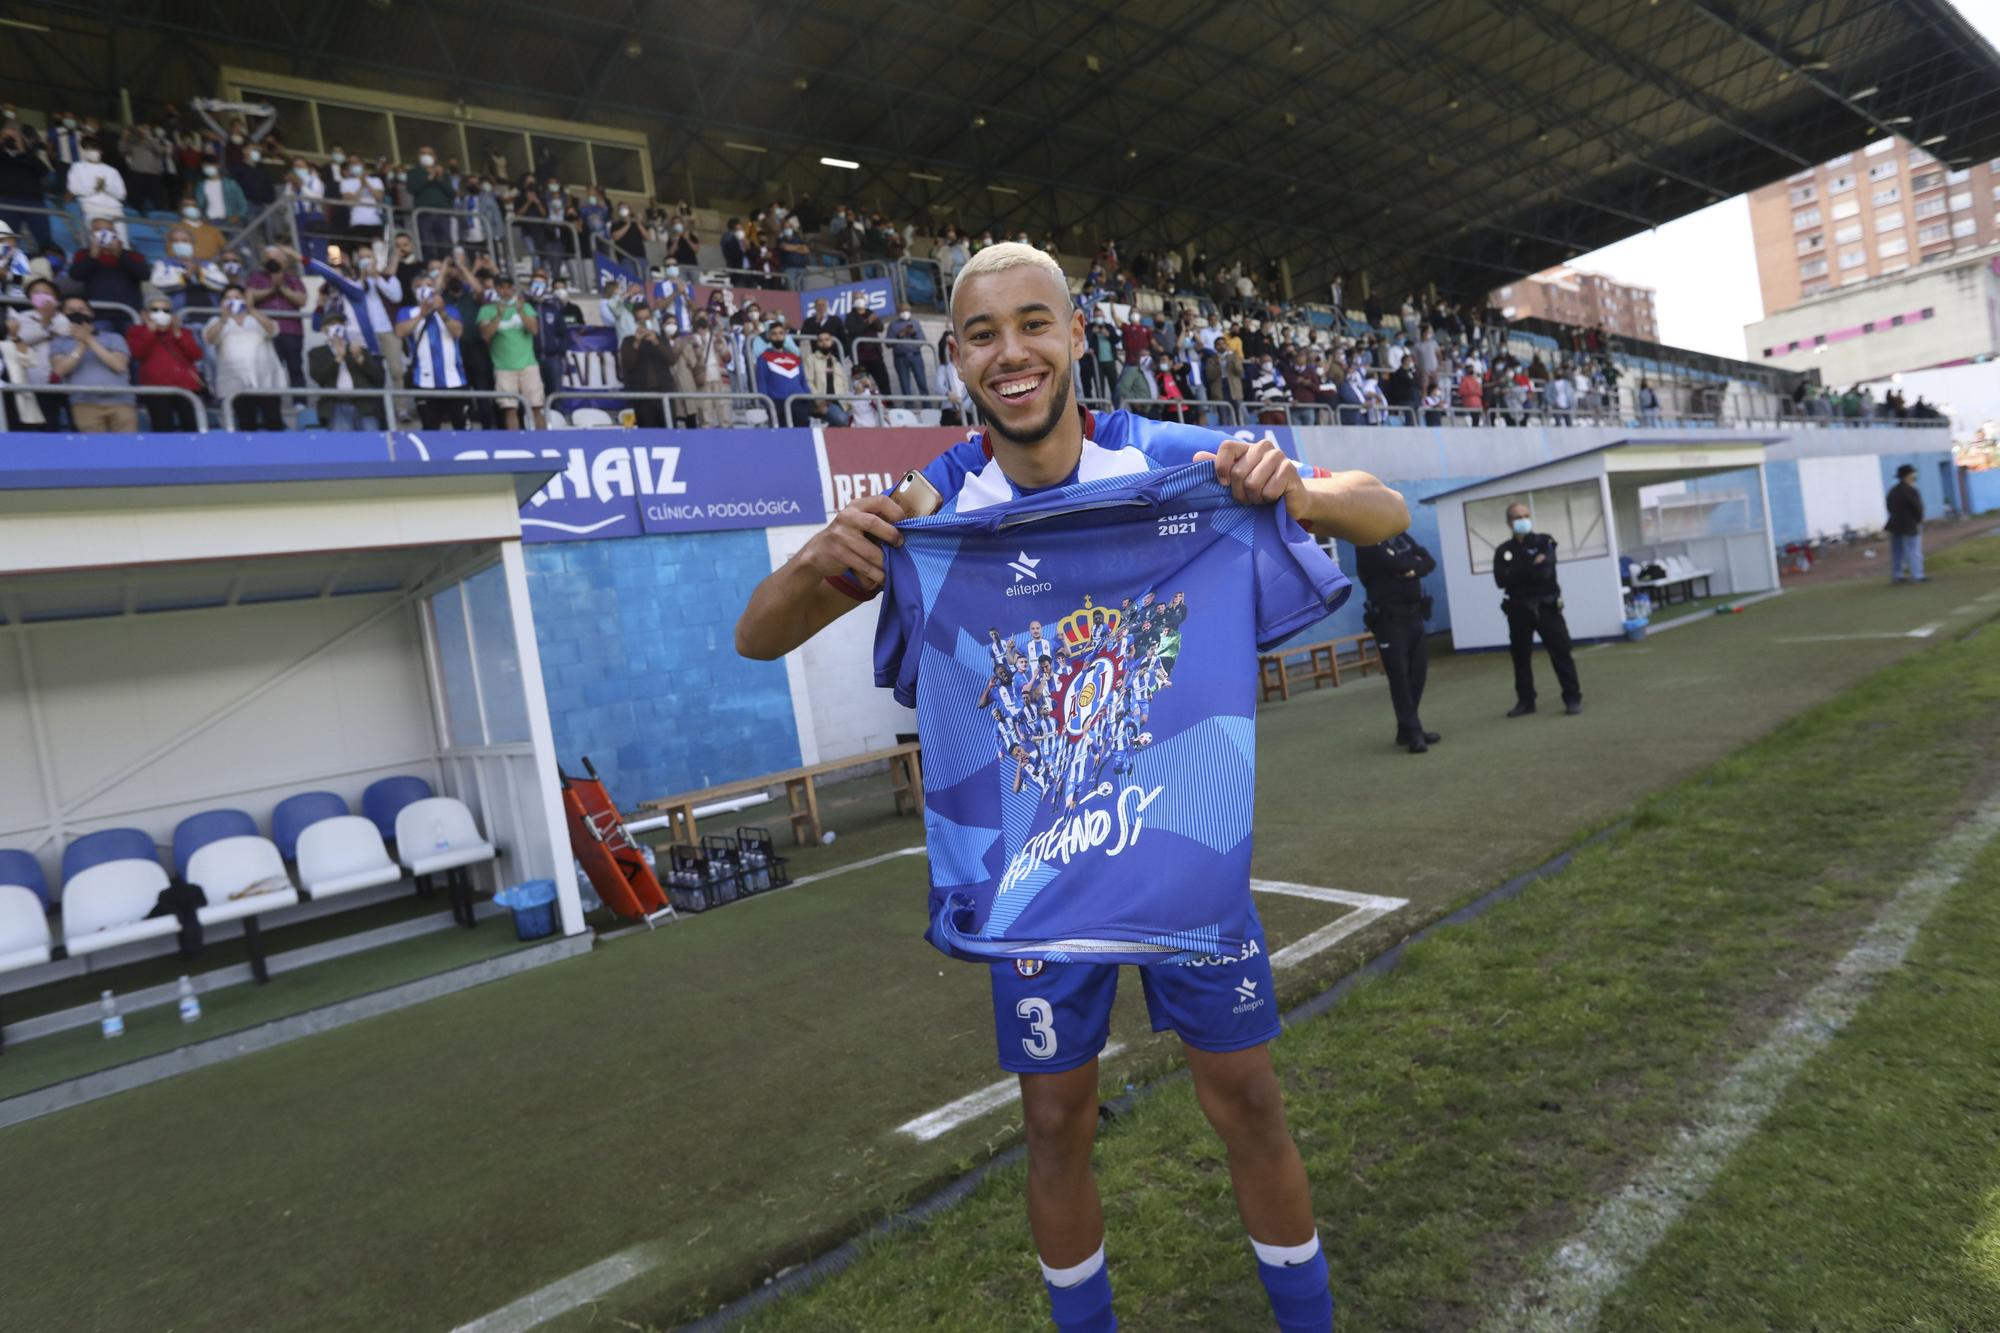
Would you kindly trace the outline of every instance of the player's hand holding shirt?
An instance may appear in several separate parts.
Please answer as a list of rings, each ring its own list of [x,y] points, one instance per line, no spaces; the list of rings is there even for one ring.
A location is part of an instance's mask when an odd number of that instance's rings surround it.
[[[918,711],[924,763],[932,889],[928,937],[940,950],[965,958],[1181,964],[1240,954],[1257,927],[1249,893],[1258,654],[1329,614],[1347,598],[1349,581],[1279,505],[1241,506],[1203,462],[1168,470],[1104,477],[902,523],[903,544],[886,548],[888,587],[876,638],[877,682]],[[1025,689],[990,687],[1017,670],[1033,683]],[[1054,650],[1030,660],[1034,623]]]

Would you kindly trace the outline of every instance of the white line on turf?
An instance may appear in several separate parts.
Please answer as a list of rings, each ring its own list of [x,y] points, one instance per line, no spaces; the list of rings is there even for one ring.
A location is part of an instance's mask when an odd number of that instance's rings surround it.
[[[1888,640],[1932,637],[1940,627],[1936,623],[1905,631],[1862,632],[1777,638],[1775,643],[1800,644],[1874,640]]]
[[[577,1271],[484,1316],[458,1326],[452,1333],[524,1333],[599,1297],[655,1266],[656,1260],[649,1246],[636,1246]]]
[[[1011,1103],[1019,1097],[1019,1078],[1010,1077],[989,1085],[897,1127],[896,1132],[923,1142],[931,1141],[961,1125]],[[1099,1060],[1108,1060],[1124,1051],[1123,1043],[1113,1041],[1107,1044],[1098,1056]]]
[[[1593,1328],[1604,1301],[1634,1272],[1687,1208],[1703,1197],[1738,1147],[1757,1131],[1799,1070],[1846,1026],[1880,977],[1900,967],[1927,918],[2000,829],[2000,796],[1994,796],[1940,843],[1931,857],[1882,909],[1849,953],[1785,1015],[1763,1042],[1727,1074],[1689,1128],[1625,1186],[1598,1207],[1581,1230],[1557,1248],[1535,1276],[1514,1289],[1502,1310],[1482,1327],[1489,1333],[1513,1330],[1558,1333]]]

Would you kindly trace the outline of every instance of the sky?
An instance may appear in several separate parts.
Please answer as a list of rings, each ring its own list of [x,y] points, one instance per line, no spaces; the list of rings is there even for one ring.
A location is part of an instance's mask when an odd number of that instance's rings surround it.
[[[1756,270],[1747,196],[1738,196],[1570,261],[1574,266],[1654,289],[1661,342],[1737,359],[1746,359],[1745,326],[1764,317]],[[2000,419],[2000,375],[1990,366],[1923,372],[1903,377],[1906,395],[1922,394],[1951,403],[1962,420]],[[1955,0],[1955,8],[1988,41],[2000,47],[2000,0]]]

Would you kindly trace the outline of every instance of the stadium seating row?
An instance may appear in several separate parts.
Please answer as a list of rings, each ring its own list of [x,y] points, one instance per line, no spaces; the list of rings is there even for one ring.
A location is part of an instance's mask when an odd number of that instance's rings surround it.
[[[353,815],[343,797],[328,791],[301,793],[278,803],[267,839],[247,812],[233,808],[200,812],[181,821],[171,834],[171,877],[150,834],[134,827],[112,828],[80,836],[63,851],[62,945],[55,944],[48,917],[51,906],[47,882],[37,857],[25,851],[0,849],[0,972],[9,972],[174,934],[184,925],[168,897],[176,878],[201,889],[206,901],[191,912],[201,927],[241,921],[257,981],[268,980],[257,933],[260,915],[397,881],[408,875],[423,892],[442,874],[450,891],[455,919],[473,926],[469,868],[502,855],[481,833],[468,807],[454,798],[436,796],[422,777],[398,776],[380,780],[364,790],[361,815]]]

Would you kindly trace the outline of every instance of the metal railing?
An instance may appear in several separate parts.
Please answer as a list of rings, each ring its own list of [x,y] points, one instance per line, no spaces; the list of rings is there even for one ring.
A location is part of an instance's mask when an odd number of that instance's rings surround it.
[[[949,302],[949,288],[944,276],[942,265],[935,259],[906,256],[896,262],[896,286],[899,298],[904,303],[929,310],[947,309]]]
[[[918,348],[920,363],[924,364],[925,385],[936,384],[941,369],[935,346],[925,339],[896,339],[885,337],[863,337],[850,339],[851,361],[862,361],[859,349],[866,344],[884,348],[882,362],[894,372],[894,349],[901,347]],[[884,385],[885,394],[890,386]]]
[[[731,413],[745,406],[753,410],[761,405],[767,426],[776,427],[783,425],[775,402],[767,395],[755,391],[733,392],[652,392],[579,386],[557,390],[546,395],[548,409],[556,412],[558,400],[603,400],[659,402],[670,427],[675,419],[674,404],[709,402],[725,404]],[[610,425],[621,426],[626,424],[614,418]],[[585,428],[576,426],[571,419],[568,429]]]
[[[72,397],[84,395],[100,396],[167,397],[184,399],[193,407],[196,433],[204,434],[209,432],[209,418],[206,406],[198,395],[187,389],[169,386],[131,385],[36,384],[17,386],[0,383],[0,394],[21,394],[38,397],[47,394]],[[114,404],[121,406],[132,406],[136,409],[138,404]]]
[[[1163,398],[1134,398],[1124,399],[1123,406],[1127,409],[1162,419],[1176,418],[1194,424],[1204,424],[1204,417],[1212,414],[1221,418],[1215,425],[1234,428],[1242,423],[1234,405],[1227,399],[1210,400],[1188,397],[1175,399]]]
[[[913,412],[935,409],[941,413],[958,411],[960,406],[952,399],[943,395],[859,394],[823,394],[807,391],[788,397],[785,402],[787,420],[782,424],[805,427],[811,423],[803,409],[807,403],[870,404],[875,408],[884,426],[892,425],[887,416],[891,411],[902,410]]]
[[[137,323],[140,317],[139,312],[131,307],[118,302],[99,300],[89,300],[93,312],[112,311],[120,313],[130,322]],[[0,308],[13,309],[32,309],[32,303],[22,298],[0,298]],[[56,308],[56,314],[60,314],[60,304]]]

